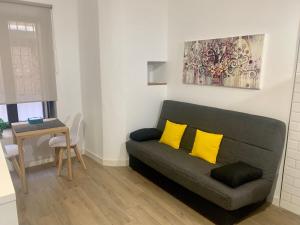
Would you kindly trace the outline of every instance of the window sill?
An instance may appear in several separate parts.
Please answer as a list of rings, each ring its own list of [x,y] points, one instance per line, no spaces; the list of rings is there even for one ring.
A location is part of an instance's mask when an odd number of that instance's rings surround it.
[[[165,82],[148,82],[149,87],[150,86],[157,85],[167,85],[167,83]]]

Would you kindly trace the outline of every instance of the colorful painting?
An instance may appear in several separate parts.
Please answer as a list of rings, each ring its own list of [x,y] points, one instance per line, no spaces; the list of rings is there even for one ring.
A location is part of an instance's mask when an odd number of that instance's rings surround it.
[[[242,36],[218,39],[205,40],[185,42],[184,56],[184,60],[183,83],[188,84],[222,86],[229,87],[253,89],[260,89],[260,82],[262,59],[262,55],[264,40],[264,34],[254,35]]]

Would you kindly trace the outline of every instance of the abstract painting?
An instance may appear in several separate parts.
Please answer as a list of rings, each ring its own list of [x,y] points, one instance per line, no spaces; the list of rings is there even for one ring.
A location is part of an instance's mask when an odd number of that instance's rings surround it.
[[[256,89],[260,89],[260,84],[263,46],[264,42],[264,34],[260,34],[258,35],[251,35],[217,39],[193,41],[185,42],[184,55],[183,83],[186,84],[207,85],[231,87],[239,88]]]

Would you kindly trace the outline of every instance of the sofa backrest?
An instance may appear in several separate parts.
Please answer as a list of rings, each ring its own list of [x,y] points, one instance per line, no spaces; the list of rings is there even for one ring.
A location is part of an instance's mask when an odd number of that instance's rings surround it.
[[[281,121],[265,117],[238,112],[226,110],[176,101],[166,100],[163,105],[157,128],[163,131],[166,120],[178,123],[187,124],[188,126],[182,139],[181,144],[181,148],[191,151],[195,136],[196,128],[207,132],[223,134],[224,136],[217,159],[217,163],[225,164],[239,161],[243,161],[247,163],[263,170],[263,177],[271,181],[274,179],[284,147],[286,131],[285,124]]]

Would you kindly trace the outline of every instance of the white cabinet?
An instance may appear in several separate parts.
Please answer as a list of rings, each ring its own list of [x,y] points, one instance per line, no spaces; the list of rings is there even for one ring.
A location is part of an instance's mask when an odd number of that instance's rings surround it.
[[[6,162],[1,144],[0,145],[0,225],[18,225],[18,220],[16,202],[16,197],[15,192]]]

